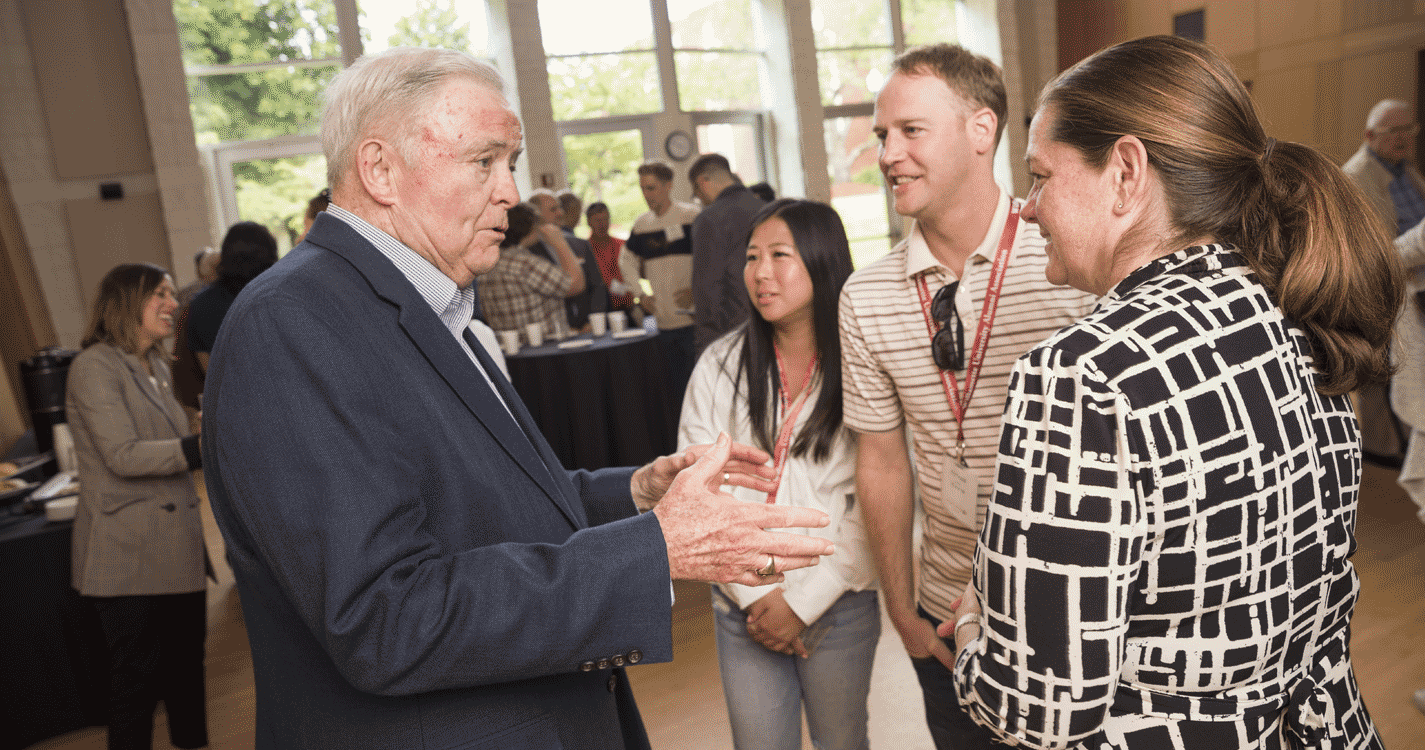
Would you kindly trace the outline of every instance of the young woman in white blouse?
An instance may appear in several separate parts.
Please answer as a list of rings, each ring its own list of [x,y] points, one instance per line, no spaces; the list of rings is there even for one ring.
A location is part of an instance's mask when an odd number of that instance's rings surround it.
[[[854,445],[852,433],[843,426],[837,307],[841,287],[853,269],[842,221],[830,206],[812,201],[783,199],[767,205],[751,223],[744,277],[755,313],[746,323],[711,344],[698,360],[684,400],[679,441],[682,447],[709,442],[725,431],[738,441],[759,446],[771,454],[780,479],[771,494],[734,486],[730,492],[741,500],[818,508],[832,517],[829,526],[808,532],[834,540],[837,552],[816,566],[788,572],[783,583],[774,587],[717,586],[713,593],[720,667],[736,748],[800,748],[802,706],[814,746],[830,750],[868,747],[866,695],[880,626],[874,566],[854,490]],[[764,569],[770,576],[777,567],[773,558]]]

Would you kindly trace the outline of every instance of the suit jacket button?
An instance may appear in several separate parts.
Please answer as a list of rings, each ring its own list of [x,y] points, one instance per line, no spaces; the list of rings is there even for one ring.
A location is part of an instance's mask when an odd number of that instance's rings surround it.
[[[597,663],[597,667],[601,670],[610,668],[610,663],[609,659],[601,659]]]
[[[608,678],[607,685],[608,691],[612,693],[616,692],[617,682],[617,675],[612,675]]]
[[[595,663],[592,661],[587,661],[582,663],[581,663],[579,667],[580,671],[587,672],[592,671],[595,667]]]
[[[616,655],[610,660],[613,667],[622,667],[625,665],[626,661],[625,657],[622,655]]]
[[[170,512],[174,512],[176,509],[176,505],[173,503],[167,503],[160,506],[163,510]]]
[[[637,649],[632,649],[627,656],[628,664],[636,664],[642,661],[643,657],[641,650]]]

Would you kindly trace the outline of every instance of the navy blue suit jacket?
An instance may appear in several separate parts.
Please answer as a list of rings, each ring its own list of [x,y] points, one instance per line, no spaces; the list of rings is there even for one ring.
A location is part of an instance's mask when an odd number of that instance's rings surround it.
[[[300,246],[246,288],[224,318],[205,389],[203,444],[208,492],[237,579],[257,676],[257,748],[620,748],[648,744],[620,663],[672,659],[669,575],[662,532],[654,514],[636,515],[629,493],[630,470],[564,471],[497,367],[485,367],[510,408],[506,410],[459,344],[399,270],[344,222],[323,213]]]

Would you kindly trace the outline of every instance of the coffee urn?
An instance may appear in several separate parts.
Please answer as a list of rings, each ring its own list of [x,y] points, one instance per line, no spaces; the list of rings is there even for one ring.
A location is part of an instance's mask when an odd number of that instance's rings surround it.
[[[33,423],[38,452],[43,453],[54,448],[54,426],[66,422],[65,405],[67,374],[71,361],[79,352],[58,347],[46,347],[35,356],[20,363],[21,379]]]

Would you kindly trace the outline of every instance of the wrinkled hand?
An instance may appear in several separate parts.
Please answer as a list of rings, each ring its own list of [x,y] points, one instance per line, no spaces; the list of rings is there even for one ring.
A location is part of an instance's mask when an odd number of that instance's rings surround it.
[[[646,314],[655,315],[656,313],[656,302],[655,295],[648,295],[641,298],[640,305]]]
[[[972,583],[966,589],[962,596],[953,603],[954,612],[951,618],[939,626],[937,632],[942,638],[951,639],[956,643],[956,655],[971,641],[976,637],[981,626],[967,624],[958,635],[955,631],[955,624],[961,616],[970,613],[983,613]]]
[[[674,297],[675,304],[678,309],[691,309],[694,305],[694,295],[691,288],[685,288],[676,291]]]
[[[779,583],[784,577],[780,572],[816,565],[821,556],[834,553],[834,544],[819,537],[766,531],[772,529],[799,527],[816,528],[827,526],[829,518],[825,513],[812,509],[744,502],[718,490],[731,454],[732,440],[724,433],[693,465],[679,472],[653,512],[658,518],[666,542],[671,578],[722,583],[734,582],[752,586]],[[769,554],[775,556],[777,573],[763,578],[753,572],[767,564]]]
[[[770,592],[750,605],[747,610],[747,628],[750,636],[767,649],[787,655],[795,655],[805,658],[809,655],[800,637],[807,625],[799,618],[787,603],[781,588],[775,586]]]
[[[688,447],[680,453],[661,457],[635,471],[631,481],[631,490],[635,503],[641,512],[652,509],[667,492],[678,473],[691,466],[714,446],[709,444]],[[776,471],[768,464],[772,457],[760,449],[734,442],[730,446],[730,455],[722,470],[723,476],[719,483],[744,487],[769,493],[775,486]]]

